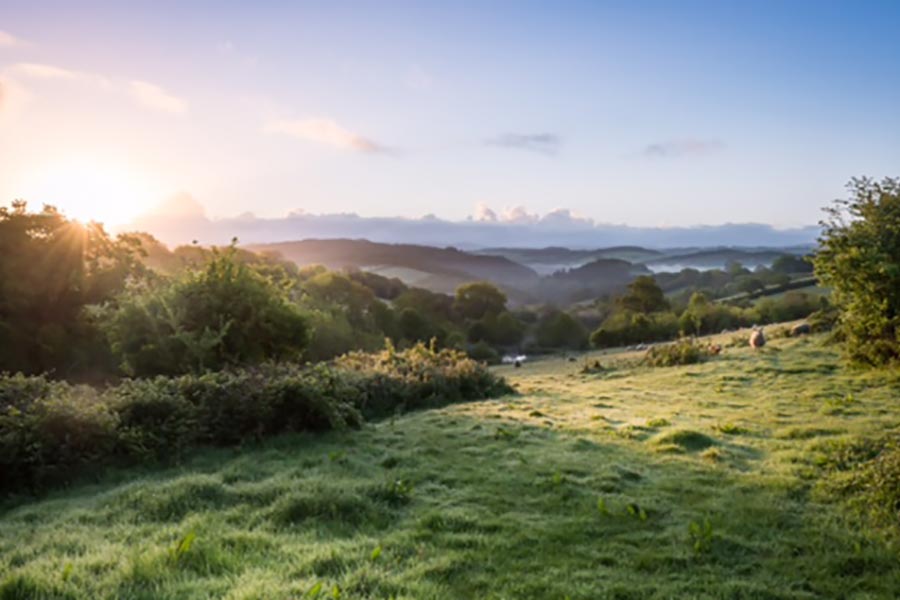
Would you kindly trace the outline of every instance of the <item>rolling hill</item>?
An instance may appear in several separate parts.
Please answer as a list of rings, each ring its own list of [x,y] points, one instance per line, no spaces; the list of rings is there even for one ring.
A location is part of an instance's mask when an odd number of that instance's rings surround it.
[[[354,267],[393,277],[397,277],[409,284],[451,294],[460,284],[478,280],[488,280],[508,289],[521,290],[530,288],[538,282],[539,276],[534,270],[502,256],[476,255],[450,247],[446,248],[407,244],[383,244],[366,240],[332,239],[325,240],[310,239],[306,240],[246,246],[248,250],[275,252],[301,266],[319,264],[334,269]]]

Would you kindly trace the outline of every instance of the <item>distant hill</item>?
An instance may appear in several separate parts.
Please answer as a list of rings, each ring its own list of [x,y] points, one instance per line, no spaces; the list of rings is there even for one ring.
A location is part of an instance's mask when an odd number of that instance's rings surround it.
[[[683,253],[668,253],[642,262],[652,270],[679,270],[686,267],[701,269],[724,268],[729,262],[738,262],[750,269],[760,265],[769,265],[780,256],[798,253],[787,249],[769,249],[753,250],[738,248],[715,248],[690,251]]]
[[[542,279],[537,295],[547,299],[565,302],[574,302],[620,291],[637,276],[652,273],[646,266],[629,262],[625,260],[610,258],[600,258],[576,268],[558,271]]]
[[[501,256],[529,267],[541,274],[550,274],[560,270],[578,267],[598,259],[616,259],[635,263],[647,261],[665,255],[661,251],[649,249],[638,246],[617,246],[588,250],[580,250],[561,247],[531,248],[516,248],[506,247],[479,249],[473,253],[492,256]]]
[[[442,248],[408,244],[386,244],[354,239],[309,239],[300,241],[247,245],[246,249],[258,252],[276,252],[284,258],[301,266],[319,264],[335,269],[354,267],[401,279],[409,284],[451,294],[460,284],[478,280],[490,280],[503,287],[518,290],[530,288],[538,282],[539,276],[534,270],[501,256],[478,255],[464,252],[452,247]]]

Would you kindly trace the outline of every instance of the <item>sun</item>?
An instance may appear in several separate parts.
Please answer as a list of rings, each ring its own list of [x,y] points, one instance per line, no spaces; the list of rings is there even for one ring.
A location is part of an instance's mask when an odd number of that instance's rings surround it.
[[[53,205],[70,218],[85,222],[96,221],[112,227],[127,224],[150,209],[161,198],[153,182],[128,166],[109,161],[84,158],[75,158],[46,165],[27,175],[22,184],[19,196],[37,208],[44,204]]]

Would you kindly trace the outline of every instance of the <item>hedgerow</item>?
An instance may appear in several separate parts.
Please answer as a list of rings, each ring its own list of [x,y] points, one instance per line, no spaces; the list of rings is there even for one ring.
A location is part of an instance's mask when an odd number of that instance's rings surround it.
[[[289,363],[267,363],[257,367],[218,371],[199,375],[130,379],[102,390],[47,380],[43,377],[0,376],[0,488],[0,492],[31,492],[67,481],[93,467],[113,464],[124,465],[147,461],[176,462],[198,445],[233,446],[285,432],[339,429],[359,426],[364,420],[403,411],[501,395],[511,391],[506,382],[457,350],[436,350],[419,344],[400,353],[392,348],[376,354],[351,353],[331,363],[308,366]]]

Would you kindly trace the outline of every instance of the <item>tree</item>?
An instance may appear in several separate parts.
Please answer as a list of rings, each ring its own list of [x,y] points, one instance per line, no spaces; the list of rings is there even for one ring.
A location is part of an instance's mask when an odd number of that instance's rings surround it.
[[[771,268],[772,272],[787,274],[812,273],[813,268],[812,263],[805,257],[786,254],[778,257],[773,262]]]
[[[555,312],[548,315],[537,324],[536,339],[540,347],[555,348],[584,349],[588,342],[588,333],[582,323],[566,312]]]
[[[694,334],[699,335],[703,329],[711,308],[709,300],[704,293],[697,291],[692,294],[687,307],[682,314],[681,319],[682,325],[685,330],[689,328]]]
[[[653,276],[643,275],[636,278],[633,282],[628,285],[628,293],[620,298],[620,303],[623,308],[636,312],[648,314],[669,309],[669,304],[662,290],[657,284]]]
[[[832,288],[833,301],[839,310],[838,331],[845,341],[847,353],[853,361],[874,365],[886,364],[900,359],[900,178],[886,178],[879,182],[866,178],[854,178],[848,185],[850,195],[848,199],[835,201],[833,206],[826,208],[827,218],[822,221],[823,231],[819,240],[820,248],[814,259],[815,272],[821,283]]]
[[[734,286],[737,290],[743,293],[752,293],[763,289],[766,287],[761,280],[757,277],[746,275],[742,275],[735,279]]]
[[[114,350],[121,360],[125,371],[134,375],[172,374],[217,369],[230,365],[259,363],[265,360],[299,358],[309,339],[308,325],[298,306],[289,301],[286,288],[276,284],[249,265],[235,261],[235,248],[214,250],[208,263],[201,268],[188,270],[177,276],[137,286],[120,297],[107,314],[105,328]]]
[[[466,319],[476,320],[481,319],[488,315],[497,315],[505,310],[507,298],[496,286],[488,282],[473,282],[459,287],[456,292],[454,306],[455,310]]]
[[[29,212],[25,201],[15,201],[10,208],[0,206],[0,347],[0,371],[22,371],[28,374],[54,370],[57,375],[85,374],[103,364],[108,358],[107,348],[85,307],[104,302],[123,289],[127,279],[140,270],[137,240],[130,236],[110,237],[99,223],[83,224],[69,220],[52,206],[45,206],[41,212]]]

